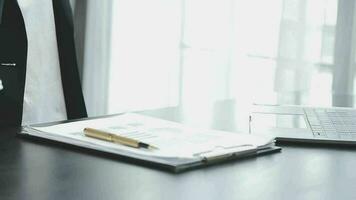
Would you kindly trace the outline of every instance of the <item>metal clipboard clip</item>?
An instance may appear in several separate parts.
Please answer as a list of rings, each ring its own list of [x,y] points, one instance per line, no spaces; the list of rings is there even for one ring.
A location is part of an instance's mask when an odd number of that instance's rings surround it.
[[[192,156],[202,158],[202,161],[208,163],[218,162],[223,160],[227,160],[227,159],[236,157],[244,155],[249,155],[256,154],[257,152],[257,148],[255,145],[249,144],[243,144],[245,145],[231,146],[229,147],[217,146],[213,149],[208,151],[197,153],[196,153]]]

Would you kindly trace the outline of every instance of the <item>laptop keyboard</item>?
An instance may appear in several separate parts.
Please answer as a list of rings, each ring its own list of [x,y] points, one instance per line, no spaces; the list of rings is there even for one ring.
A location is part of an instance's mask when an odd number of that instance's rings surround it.
[[[315,138],[336,139],[356,140],[356,110],[349,110],[326,108],[303,108],[309,122],[311,129]]]

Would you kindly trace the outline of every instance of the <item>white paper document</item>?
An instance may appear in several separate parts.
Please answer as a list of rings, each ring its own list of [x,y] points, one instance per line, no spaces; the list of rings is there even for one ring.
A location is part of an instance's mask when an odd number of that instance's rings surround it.
[[[89,148],[128,156],[133,156],[137,158],[154,161],[181,160],[192,160],[199,159],[207,155],[216,155],[223,154],[227,152],[242,153],[246,151],[255,151],[262,148],[266,148],[274,144],[274,139],[246,134],[242,134],[213,130],[205,130],[188,127],[178,123],[132,113],[118,115],[104,118],[73,122],[49,126],[28,126],[23,128],[23,133],[35,136],[59,141]],[[92,128],[107,131],[122,136],[138,140],[159,148],[156,150],[130,147],[85,136],[83,132],[84,128]]]

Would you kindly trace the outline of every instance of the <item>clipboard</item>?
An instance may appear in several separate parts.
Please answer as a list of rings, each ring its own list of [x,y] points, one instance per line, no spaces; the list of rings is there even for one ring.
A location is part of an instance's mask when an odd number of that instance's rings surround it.
[[[257,136],[245,134],[241,134],[212,130],[204,130],[191,128],[178,123],[168,121],[136,114],[129,113],[125,114],[98,119],[73,122],[50,126],[27,126],[22,128],[21,135],[26,135],[78,146],[84,148],[116,155],[121,158],[125,158],[138,164],[148,165],[173,172],[180,172],[205,166],[212,165],[233,160],[265,154],[280,151],[281,148],[274,146],[274,140],[266,139],[262,139]],[[162,152],[151,152],[106,142],[83,137],[79,131],[86,126],[95,124],[98,126],[106,127],[123,122],[124,120],[126,124],[136,124],[140,122],[146,123],[148,127],[153,128],[147,130],[157,130],[157,127],[169,127],[172,132],[174,127],[183,131],[180,133],[168,133],[167,139],[178,134],[190,134],[196,131],[202,134],[185,143],[184,136],[181,143],[179,138],[171,141],[177,141],[178,146],[167,150],[167,144],[166,146],[157,139],[154,145],[159,147]],[[201,147],[185,151],[181,150],[179,143],[185,148],[189,147],[189,143],[200,137],[207,137],[206,143],[212,138],[217,141],[214,146],[209,143],[206,147],[204,143]],[[216,140],[215,138],[220,136],[229,139],[236,137],[237,141],[246,138],[245,142],[239,142],[239,144],[227,143],[222,140]],[[165,133],[157,136],[165,137]],[[177,151],[173,151],[176,147]],[[156,140],[151,139],[151,142]]]

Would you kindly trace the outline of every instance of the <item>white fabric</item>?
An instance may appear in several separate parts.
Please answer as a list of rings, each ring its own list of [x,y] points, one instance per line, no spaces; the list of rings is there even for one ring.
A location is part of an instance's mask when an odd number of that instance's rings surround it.
[[[28,50],[27,67],[23,111],[23,118],[22,125],[54,121],[67,119],[65,104],[61,79],[55,27],[53,8],[51,0],[18,0],[19,5],[23,15],[25,23],[28,41]]]

